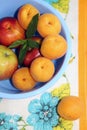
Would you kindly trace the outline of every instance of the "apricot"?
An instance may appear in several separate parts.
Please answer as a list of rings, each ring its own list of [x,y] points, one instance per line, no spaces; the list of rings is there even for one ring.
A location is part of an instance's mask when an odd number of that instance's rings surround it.
[[[62,99],[61,100],[59,104],[58,105],[57,110],[60,116],[65,119],[68,120],[75,120],[79,118],[81,114],[82,110],[82,104],[79,98],[80,97],[74,96],[67,96]]]
[[[15,72],[12,77],[12,82],[15,87],[20,90],[24,91],[28,91],[32,89],[33,89],[36,84],[36,82],[32,77],[30,74],[30,71],[28,67],[23,67],[21,68],[16,71]]]
[[[30,72],[35,81],[41,82],[45,82],[49,81],[52,77],[55,71],[55,68],[53,62],[47,58],[43,57],[39,57],[34,60],[33,61],[31,64],[30,68]]]
[[[61,25],[60,21],[56,15],[50,13],[46,13],[42,15],[39,17],[37,28],[37,29],[39,33],[42,37],[45,37],[51,34],[56,34],[60,33],[61,29]]]
[[[46,57],[50,59],[56,59],[61,57],[66,53],[67,49],[67,43],[65,39],[64,40],[63,36],[59,35],[48,35],[47,38],[46,36],[42,42],[41,49],[40,48],[41,54],[45,57]]]
[[[18,20],[21,26],[26,30],[34,15],[38,14],[39,12],[39,10],[32,5],[30,4],[26,4],[21,7],[20,8],[18,12]]]

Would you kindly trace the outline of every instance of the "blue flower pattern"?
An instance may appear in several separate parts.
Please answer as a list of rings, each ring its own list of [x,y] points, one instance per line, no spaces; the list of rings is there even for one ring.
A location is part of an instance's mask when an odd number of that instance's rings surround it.
[[[10,115],[6,115],[6,113],[0,113],[0,130],[18,130],[17,127],[17,121],[19,120],[20,116],[16,115],[15,115],[13,116]],[[18,120],[14,120],[14,117],[13,119],[14,116]]]
[[[39,101],[39,99],[35,99],[31,101],[28,107],[28,111],[31,113],[28,117],[27,120],[28,124],[34,126],[34,130],[52,130],[52,127],[56,126],[58,123],[59,116],[58,115],[56,111],[56,107],[58,103],[58,98],[56,97],[51,97],[53,96],[49,93],[44,93],[41,97]]]

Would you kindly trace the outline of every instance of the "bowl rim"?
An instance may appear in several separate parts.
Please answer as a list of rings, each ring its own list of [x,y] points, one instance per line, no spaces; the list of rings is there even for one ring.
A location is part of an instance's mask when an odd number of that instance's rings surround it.
[[[33,0],[33,2],[35,2],[44,6],[49,10],[51,10],[53,14],[54,14],[58,17],[61,22],[63,28],[66,34],[66,40],[68,44],[68,47],[66,55],[62,65],[59,71],[58,70],[58,74],[57,74],[48,82],[43,86],[45,87],[42,87],[36,90],[23,93],[18,93],[14,94],[13,92],[13,94],[9,93],[0,92],[0,98],[16,99],[21,99],[30,97],[35,96],[44,92],[46,92],[44,91],[50,88],[54,85],[54,82],[55,84],[57,80],[58,82],[58,80],[62,75],[67,67],[71,54],[71,47],[72,49],[71,44],[71,40],[70,33],[69,31],[66,23],[60,14],[58,10],[55,9],[50,5],[46,2],[42,0],[36,1],[38,0]]]

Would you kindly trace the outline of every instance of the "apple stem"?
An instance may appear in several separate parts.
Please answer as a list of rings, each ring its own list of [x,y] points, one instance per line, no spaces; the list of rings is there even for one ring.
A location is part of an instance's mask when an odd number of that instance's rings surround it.
[[[10,55],[6,53],[4,54],[6,58],[7,57]]]

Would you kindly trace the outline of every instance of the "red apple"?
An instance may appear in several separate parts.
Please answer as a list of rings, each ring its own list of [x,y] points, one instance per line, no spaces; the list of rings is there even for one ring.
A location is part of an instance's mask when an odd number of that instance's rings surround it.
[[[24,29],[20,26],[16,18],[10,17],[6,17],[0,20],[0,44],[7,46],[10,46],[8,45],[13,44],[11,43],[17,40],[24,39],[25,37],[25,33]]]
[[[40,56],[40,54],[39,49],[35,48],[33,49],[32,50],[27,52],[26,56],[25,56],[23,64],[26,66],[29,66],[30,64],[35,58]]]
[[[39,43],[40,45],[42,41],[42,38],[39,36],[33,36],[32,39],[33,40]]]
[[[0,80],[9,79],[17,68],[18,66],[18,60],[16,54],[10,49],[5,46],[1,45],[0,46]]]

